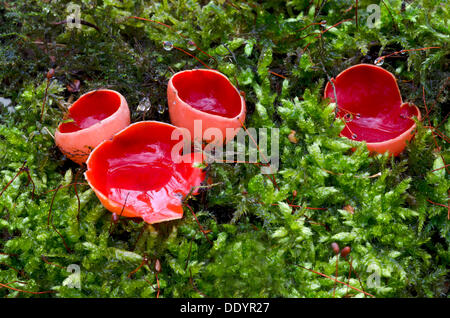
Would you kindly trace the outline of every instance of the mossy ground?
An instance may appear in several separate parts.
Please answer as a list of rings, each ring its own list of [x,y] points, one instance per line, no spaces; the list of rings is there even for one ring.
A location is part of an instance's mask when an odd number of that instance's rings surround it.
[[[73,1],[81,7],[81,19],[94,25],[71,30],[58,23],[66,19],[68,1],[0,1],[0,96],[13,100],[10,108],[0,106],[0,189],[4,188],[25,162],[34,183],[28,182],[26,170],[9,185],[0,198],[0,284],[0,297],[249,297],[365,297],[362,293],[304,269],[309,268],[334,278],[337,262],[330,243],[351,247],[352,268],[344,258],[339,258],[338,279],[377,297],[448,297],[450,261],[448,207],[449,176],[444,164],[450,161],[448,142],[450,131],[447,103],[449,38],[448,7],[436,0],[378,2],[381,14],[378,27],[369,28],[371,1],[359,1],[356,24],[355,1],[228,1],[171,1],[91,0]],[[173,71],[205,66],[177,49],[164,50],[162,41],[169,41],[227,75],[245,94],[248,108],[247,127],[280,128],[280,168],[273,183],[253,164],[212,164],[209,175],[217,185],[188,201],[202,226],[209,231],[207,240],[187,207],[182,220],[152,226],[125,218],[111,228],[111,217],[86,184],[63,188],[55,195],[49,191],[76,181],[83,182],[82,169],[65,158],[55,146],[51,135],[62,118],[67,102],[90,90],[107,87],[121,92],[128,100],[134,121],[149,119],[169,122],[166,95],[167,82]],[[321,95],[328,76],[335,76],[351,65],[374,62],[378,57],[398,51],[432,47],[386,58],[382,67],[396,75],[403,99],[415,103],[428,118],[418,124],[417,135],[398,158],[369,154],[364,146],[338,136],[343,126]],[[48,90],[44,119],[39,120],[46,89],[46,73],[52,67],[56,71]],[[66,268],[73,263],[80,267],[80,288],[70,284],[71,275]],[[136,109],[147,97],[152,106],[145,114]],[[161,265],[158,295],[155,265],[157,259]],[[143,17],[172,26],[133,19],[129,16]],[[79,91],[66,88],[77,80],[81,82]],[[195,42],[201,50],[189,51],[189,39]],[[298,142],[294,144],[287,137],[294,129]],[[310,35],[337,25],[320,36]],[[304,207],[319,207],[325,210],[311,210]],[[288,202],[304,208],[292,208]],[[47,221],[51,210],[53,222]]]

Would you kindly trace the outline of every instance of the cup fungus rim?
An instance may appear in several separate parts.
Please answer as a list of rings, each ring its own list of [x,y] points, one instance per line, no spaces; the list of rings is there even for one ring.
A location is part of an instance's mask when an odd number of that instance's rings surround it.
[[[372,149],[377,148],[384,148],[384,152],[388,151],[395,155],[399,154],[402,151],[392,151],[393,149],[397,150],[398,143],[405,142],[406,147],[406,141],[410,139],[409,137],[416,128],[416,123],[413,119],[415,116],[417,120],[421,120],[421,113],[419,108],[415,104],[403,101],[396,77],[390,72],[379,66],[374,65],[365,63],[354,65],[347,68],[338,74],[335,78],[331,78],[327,83],[324,90],[324,99],[330,98],[326,95],[328,90],[331,85],[330,80],[334,83],[342,76],[349,71],[353,70],[357,68],[368,68],[375,69],[382,72],[386,75],[390,76],[395,84],[395,92],[398,93],[399,101],[399,105],[400,109],[405,106],[414,108],[415,114],[409,118],[413,121],[410,127],[400,134],[393,138],[388,139],[381,141],[372,142],[368,142],[364,140],[360,140],[354,141],[360,143],[365,142],[367,146]],[[350,138],[342,134],[341,130],[340,136],[345,138],[350,139]],[[338,107],[336,103],[335,108]],[[389,147],[392,145],[393,147]]]
[[[132,123],[118,132],[110,139],[104,140],[92,150],[86,162],[87,169],[84,173],[84,177],[91,188],[97,196],[101,197],[101,202],[105,201],[112,207],[123,212],[120,215],[127,217],[142,217],[139,213],[132,208],[127,207],[124,203],[120,203],[115,200],[110,198],[101,191],[98,187],[94,186],[90,179],[89,180],[88,172],[91,171],[90,163],[96,152],[106,143],[113,143],[116,138],[129,128],[137,126],[151,124],[155,124],[163,126],[170,127],[174,129],[181,129],[173,124],[154,120],[146,120]],[[150,224],[165,222],[179,219],[183,217],[182,208],[180,204],[181,215],[175,216],[176,212],[174,210],[174,217],[168,217],[163,220],[159,220]],[[111,211],[110,211],[112,213],[116,213]]]
[[[370,68],[378,70],[376,71],[381,71],[392,78],[396,85],[396,90],[398,93],[399,98],[400,102],[400,105],[403,104],[402,98],[400,90],[398,86],[396,77],[392,73],[381,67],[376,65],[365,63],[361,63],[359,64],[353,65],[340,72],[335,78],[331,78],[331,81],[336,81],[346,73],[352,70],[359,68]],[[330,83],[330,81],[327,81],[324,92],[324,97],[327,98],[326,96],[326,92]]]
[[[109,89],[96,89],[98,90],[93,90],[85,93],[81,95],[78,99],[69,106],[67,110],[68,110],[69,114],[71,109],[84,98],[89,95],[93,94],[97,92],[109,92],[115,94],[119,99],[119,105],[116,110],[107,117],[99,121],[88,127],[79,129],[75,131],[69,132],[61,132],[60,127],[65,123],[63,122],[60,123],[57,128],[55,134],[66,135],[71,135],[75,136],[84,134],[92,130],[96,130],[101,126],[114,120],[115,120],[114,114],[115,115],[122,110],[120,109],[125,106],[128,106],[127,102],[125,98],[122,94],[117,91]]]
[[[212,69],[192,69],[190,70],[183,70],[173,74],[168,83],[168,89],[172,89],[175,94],[176,99],[180,101],[185,105],[195,114],[200,117],[201,116],[209,117],[214,119],[218,119],[222,120],[231,121],[242,118],[246,111],[245,99],[235,85],[233,85],[228,77],[224,74],[216,70]],[[220,76],[224,78],[231,86],[236,92],[236,93],[240,98],[240,109],[239,113],[235,116],[231,117],[223,116],[217,114],[213,114],[200,110],[196,108],[191,105],[180,96],[178,90],[173,82],[173,80],[176,76],[180,76],[182,74],[191,73],[194,72],[210,72],[215,73]]]

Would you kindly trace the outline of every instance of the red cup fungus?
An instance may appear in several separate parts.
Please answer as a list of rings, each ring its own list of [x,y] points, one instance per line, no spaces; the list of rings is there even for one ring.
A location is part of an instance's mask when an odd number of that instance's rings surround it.
[[[188,129],[191,135],[191,140],[200,139],[209,142],[215,142],[219,144],[225,143],[233,139],[238,132],[245,120],[246,110],[245,100],[238,90],[234,87],[226,76],[219,72],[214,70],[200,69],[177,72],[169,81],[167,90],[169,111],[171,121],[174,125]],[[219,132],[223,138],[219,136],[213,132]],[[194,127],[200,123],[201,127]],[[200,132],[202,136],[197,136]]]
[[[421,115],[419,110],[415,105],[408,103],[403,103],[397,83],[394,75],[380,67],[368,64],[360,64],[351,67],[340,73],[333,81],[334,86],[328,81],[325,90],[324,97],[336,103],[335,94],[337,98],[338,109],[337,116],[341,118],[346,122],[346,126],[341,132],[341,136],[358,141],[366,141],[369,150],[379,153],[389,152],[395,156],[402,152],[407,142],[412,138],[416,125],[412,117],[417,117],[420,121]]]
[[[56,144],[65,155],[73,161],[81,165],[86,161],[91,151],[104,140],[112,138],[112,136],[130,124],[130,113],[126,99],[119,93],[115,91],[106,89],[94,90],[83,95],[69,107],[68,112],[69,120],[66,120],[59,125],[55,133],[55,140]]]
[[[143,121],[132,124],[118,133],[110,140],[106,140],[94,149],[87,160],[87,169],[85,176],[89,184],[105,208],[113,213],[127,217],[139,217],[150,224],[183,218],[182,198],[190,193],[196,194],[195,187],[199,186],[206,176],[201,167],[203,158],[201,153],[182,154],[173,147],[179,142],[171,137],[174,131],[179,128],[169,124],[153,121]]]

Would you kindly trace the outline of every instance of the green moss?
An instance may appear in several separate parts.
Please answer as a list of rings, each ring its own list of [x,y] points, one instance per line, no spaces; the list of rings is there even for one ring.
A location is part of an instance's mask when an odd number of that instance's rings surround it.
[[[306,0],[281,2],[181,1],[81,1],[81,18],[96,25],[100,31],[85,25],[78,32],[52,23],[64,20],[67,14],[65,2],[20,1],[0,6],[0,96],[12,99],[15,111],[0,106],[0,189],[4,188],[25,162],[36,189],[23,171],[0,196],[0,283],[28,291],[55,291],[48,294],[31,294],[0,288],[0,297],[157,297],[156,258],[162,263],[158,278],[162,297],[332,297],[334,282],[302,268],[308,268],[334,277],[336,258],[329,244],[336,242],[342,247],[351,245],[352,269],[350,285],[380,297],[446,297],[450,262],[448,209],[433,203],[448,205],[449,176],[446,169],[438,169],[450,161],[448,144],[428,130],[428,121],[446,136],[450,136],[450,121],[446,118],[448,63],[448,11],[438,0],[403,2],[399,0],[381,5],[381,27],[372,29],[367,26],[369,2],[359,1],[358,28],[354,20],[342,23],[317,38],[307,34],[318,32],[354,15],[354,10],[346,11],[355,1],[327,1],[320,10]],[[182,220],[151,226],[128,219],[111,226],[111,214],[103,208],[87,185],[61,188],[54,197],[57,186],[83,181],[81,169],[66,159],[55,146],[52,135],[63,115],[64,103],[72,94],[64,87],[75,79],[81,80],[81,89],[74,97],[95,88],[106,87],[120,91],[128,100],[134,122],[145,118],[136,108],[142,99],[148,97],[152,106],[145,119],[169,121],[167,110],[161,112],[157,105],[166,106],[166,85],[172,71],[203,66],[197,61],[178,50],[164,51],[162,41],[169,41],[226,74],[245,93],[248,112],[247,127],[280,128],[280,167],[274,183],[254,164],[213,164],[209,173],[216,185],[189,201],[212,244],[205,237],[188,208]],[[348,66],[359,63],[373,63],[376,57],[404,49],[417,49],[425,47],[439,47],[387,58],[383,67],[396,75],[404,100],[413,101],[429,118],[418,126],[417,134],[400,157],[370,156],[364,145],[339,137],[344,123],[334,119],[333,109],[321,97],[327,76],[335,76]],[[57,69],[48,91],[44,121],[39,121],[46,86],[45,74],[50,67]],[[75,277],[66,268],[72,264],[79,265],[81,289],[68,283]],[[350,266],[341,256],[338,279],[347,282]],[[167,24],[170,28],[151,22],[126,18],[130,16],[140,16]],[[347,287],[339,284],[334,292],[340,297],[347,295]],[[374,273],[379,273],[380,286],[368,286]],[[188,50],[188,40],[193,40],[204,52]],[[287,138],[293,129],[299,142],[294,144]],[[350,288],[349,295],[357,297],[364,296]],[[305,27],[323,20],[327,21],[325,28],[315,24]],[[427,109],[423,101],[422,86],[425,92]],[[50,208],[53,222],[48,223]]]

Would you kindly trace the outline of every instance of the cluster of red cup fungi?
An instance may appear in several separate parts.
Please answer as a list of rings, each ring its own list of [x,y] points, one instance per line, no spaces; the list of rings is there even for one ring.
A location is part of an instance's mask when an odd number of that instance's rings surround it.
[[[240,122],[245,120],[245,101],[239,92],[223,74],[213,70],[197,69],[177,73],[170,79],[167,91],[171,122],[175,125],[154,121],[142,121],[130,125],[130,112],[125,98],[117,92],[110,90],[96,90],[83,95],[69,108],[68,119],[59,125],[55,135],[56,144],[67,157],[79,164],[87,163],[86,179],[105,208],[115,214],[127,217],[138,217],[150,224],[183,218],[182,199],[190,193],[194,194],[205,178],[205,173],[202,168],[203,154],[197,153],[184,154],[171,151],[178,142],[172,138],[174,130],[181,128],[188,129],[193,140],[196,133],[194,122],[199,120],[202,128],[201,137],[208,128],[218,128],[223,134],[225,142],[234,137],[240,127]],[[227,128],[232,128],[235,133],[226,135]]]
[[[209,142],[206,132],[211,128],[218,129],[222,134],[224,143],[232,140],[245,120],[246,107],[244,98],[224,75],[214,70],[197,69],[179,72],[173,75],[168,84],[167,93],[170,118],[173,125],[155,121],[142,121],[130,125],[130,112],[125,98],[117,92],[104,89],[93,91],[83,95],[69,108],[67,119],[59,125],[55,135],[56,144],[67,157],[81,165],[87,163],[86,179],[103,205],[113,213],[127,217],[139,217],[149,224],[183,218],[182,202],[183,198],[201,185],[205,177],[202,167],[203,154],[193,152],[189,154],[173,153],[173,148],[177,140],[172,140],[174,129],[185,128],[193,139],[200,132],[204,141]],[[326,85],[324,96],[337,104],[337,116],[343,119],[346,124],[340,135],[358,141],[365,141],[369,150],[380,153],[389,152],[397,156],[412,137],[415,123],[411,118],[415,116],[420,119],[420,112],[416,106],[403,102],[394,76],[380,67],[366,64],[361,64],[348,68]],[[195,121],[201,122],[201,131],[197,132]]]

